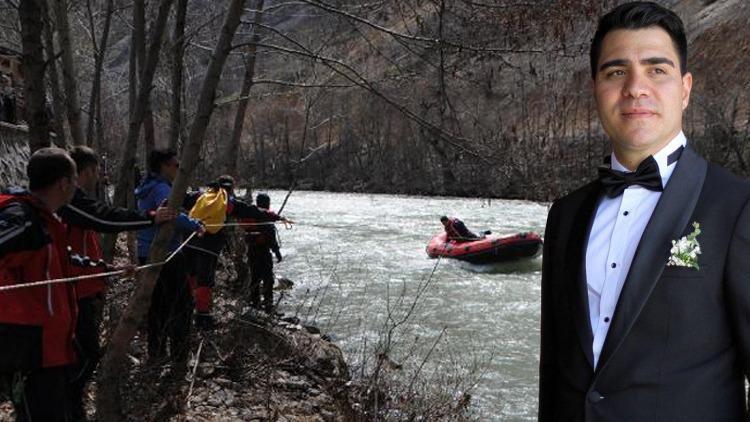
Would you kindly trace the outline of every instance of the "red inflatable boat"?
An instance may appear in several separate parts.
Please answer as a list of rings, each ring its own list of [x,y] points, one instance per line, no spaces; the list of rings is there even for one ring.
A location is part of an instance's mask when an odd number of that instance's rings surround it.
[[[446,236],[444,232],[433,237],[426,248],[427,253],[430,258],[444,257],[457,259],[474,264],[490,264],[515,260],[519,259],[537,257],[542,251],[542,239],[538,234],[531,232],[507,236],[488,235],[474,241],[446,241]]]

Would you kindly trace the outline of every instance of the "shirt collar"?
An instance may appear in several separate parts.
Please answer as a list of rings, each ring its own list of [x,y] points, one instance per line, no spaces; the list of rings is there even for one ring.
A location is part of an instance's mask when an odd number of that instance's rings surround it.
[[[675,168],[675,166],[678,160],[668,165],[668,157],[680,147],[685,147],[687,143],[687,139],[681,130],[678,135],[674,138],[664,147],[653,156],[656,161],[657,162],[662,180],[662,186],[666,186]],[[611,169],[626,172],[630,172],[630,170],[620,163],[615,156],[614,151],[611,154]]]

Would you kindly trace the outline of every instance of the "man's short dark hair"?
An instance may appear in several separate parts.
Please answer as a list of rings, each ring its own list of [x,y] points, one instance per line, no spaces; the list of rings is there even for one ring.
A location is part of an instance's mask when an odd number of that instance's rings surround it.
[[[44,189],[51,186],[62,178],[72,178],[76,172],[76,164],[64,149],[50,147],[37,150],[31,157],[27,166],[27,175],[29,179],[29,190],[34,191]]]
[[[219,187],[230,190],[233,190],[235,182],[233,177],[229,175],[223,175],[218,178],[216,183]]]
[[[148,161],[148,167],[150,172],[155,173],[159,173],[162,165],[168,162],[173,158],[177,156],[177,154],[174,150],[168,149],[155,149],[149,154]]]
[[[440,221],[444,223],[448,221],[450,219],[446,216],[441,216],[440,219]]]
[[[85,169],[92,166],[99,166],[99,158],[96,153],[92,148],[85,146],[78,145],[72,148],[70,152],[70,156],[76,164],[77,169],[79,173]]]
[[[264,193],[258,193],[256,197],[256,206],[260,208],[268,209],[270,206],[270,197],[268,194]]]
[[[601,54],[602,41],[609,32],[620,29],[634,30],[652,27],[658,27],[666,31],[672,40],[680,60],[680,69],[683,76],[687,71],[687,41],[682,20],[672,11],[652,2],[639,1],[620,5],[601,18],[591,44],[590,55],[590,62],[592,79],[596,79],[598,62]]]

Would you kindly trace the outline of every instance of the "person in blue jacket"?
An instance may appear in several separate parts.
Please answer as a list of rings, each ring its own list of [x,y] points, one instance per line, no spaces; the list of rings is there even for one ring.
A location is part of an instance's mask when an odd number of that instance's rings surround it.
[[[167,356],[167,346],[169,346],[169,356],[173,362],[185,362],[188,356],[188,345],[193,303],[187,279],[185,256],[180,251],[162,269],[154,289],[148,315],[148,355],[151,362],[159,362]],[[160,207],[168,199],[179,168],[179,161],[175,152],[171,150],[155,150],[150,153],[148,160],[148,173],[135,190],[138,209],[147,213]],[[175,232],[169,243],[170,252],[177,249],[185,236],[194,231],[203,232],[203,227],[201,223],[182,213],[175,219]],[[138,231],[138,258],[141,265],[146,263],[153,240],[159,227],[152,227]]]

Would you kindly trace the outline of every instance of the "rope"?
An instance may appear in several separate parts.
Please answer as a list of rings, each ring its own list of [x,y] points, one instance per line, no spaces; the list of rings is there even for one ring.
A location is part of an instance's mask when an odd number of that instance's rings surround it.
[[[59,284],[112,276],[123,274],[127,270],[116,270],[107,272],[70,277],[47,280],[25,283],[2,286],[0,286],[0,292],[4,291],[41,286],[46,285]],[[193,232],[184,242],[163,261],[159,262],[146,264],[141,266],[136,267],[132,270],[136,272],[155,267],[162,266],[169,262],[176,254],[180,252],[197,233],[198,232]]]
[[[234,222],[230,222],[232,223],[228,223],[208,224],[203,226],[208,227],[234,227],[253,226],[257,226],[274,225],[278,222],[270,222],[250,223]],[[293,225],[292,224],[282,220],[279,220],[279,222],[283,223],[286,229],[291,229]]]
[[[0,286],[0,292],[5,291],[48,285],[81,281],[91,279],[113,276],[124,274],[127,270],[115,270],[108,272],[47,280]],[[160,262],[150,263],[140,266],[135,267],[132,271],[136,272],[155,267],[162,266],[169,262],[176,254],[180,252],[198,232],[193,232],[165,260]],[[205,225],[205,227],[247,226],[273,225],[276,222],[261,222],[259,223],[233,223],[213,224]],[[293,226],[285,221],[282,221],[287,229]]]

